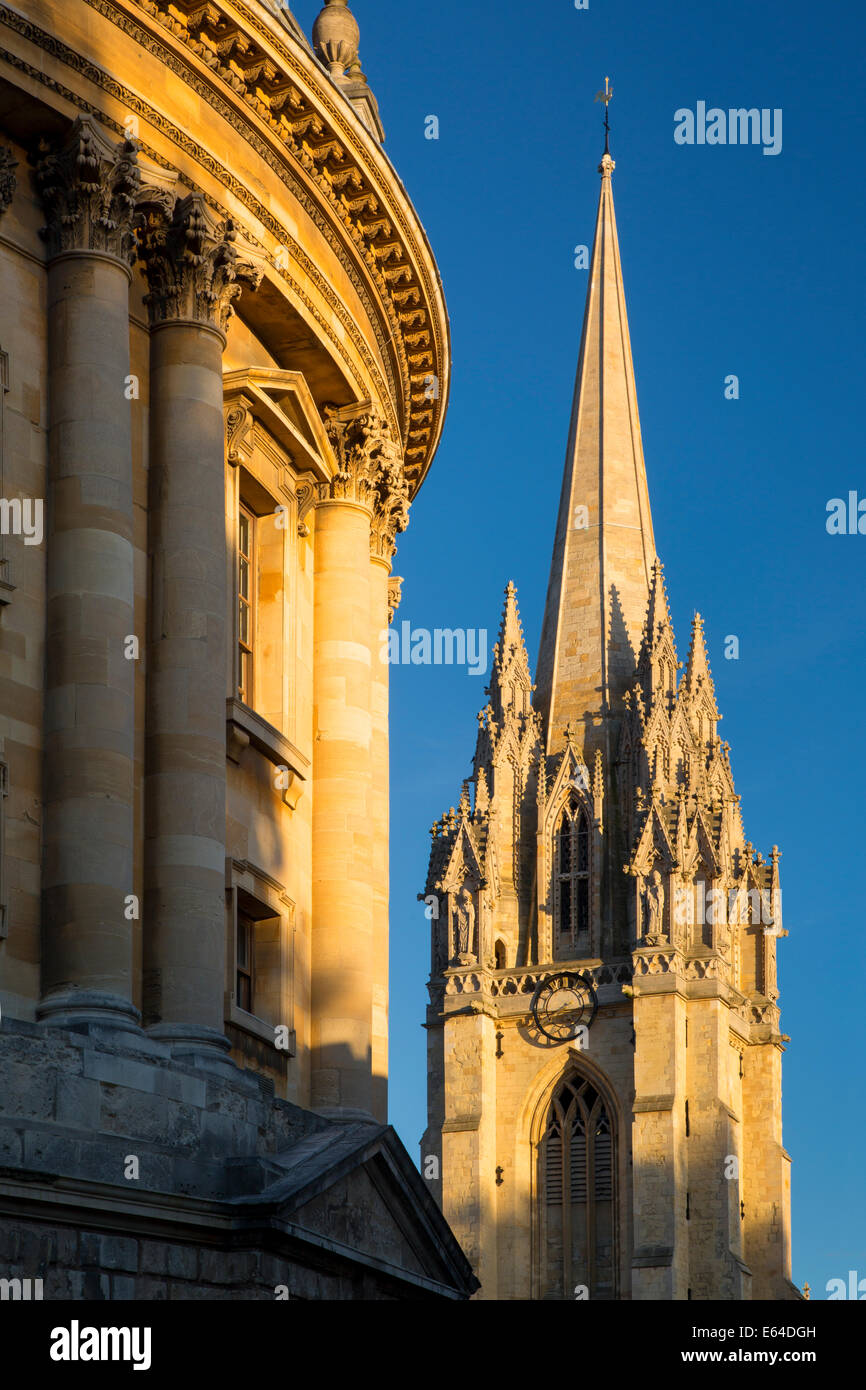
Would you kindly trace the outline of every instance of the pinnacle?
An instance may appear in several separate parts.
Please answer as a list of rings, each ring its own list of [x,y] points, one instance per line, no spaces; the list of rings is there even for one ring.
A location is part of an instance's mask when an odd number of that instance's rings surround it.
[[[500,661],[504,661],[513,646],[522,646],[524,639],[517,601],[517,591],[513,581],[509,580],[504,591],[505,598],[497,645]]]
[[[669,604],[664,576],[664,566],[657,556],[652,563],[650,588],[645,629],[645,635],[651,651],[654,647],[661,630],[668,630],[673,634]]]
[[[517,603],[516,588],[510,580],[505,589],[505,598],[497,643],[494,648],[490,686],[488,692],[497,721],[501,722],[512,707],[520,714],[528,714],[527,695],[532,689],[528,657]]]
[[[714,685],[708,658],[702,616],[697,612],[693,620],[691,639],[684,681],[684,687],[689,696],[697,695],[701,683],[706,687],[715,705]]]

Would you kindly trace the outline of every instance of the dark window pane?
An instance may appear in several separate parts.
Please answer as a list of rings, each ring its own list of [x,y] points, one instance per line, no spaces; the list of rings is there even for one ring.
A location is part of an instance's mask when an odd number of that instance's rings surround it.
[[[577,914],[577,934],[585,934],[589,932],[589,886],[588,877],[576,880]]]
[[[588,822],[585,814],[581,814],[577,828],[577,872],[587,872],[589,865],[589,833]]]
[[[567,818],[563,817],[559,832],[559,872],[563,875],[569,874],[571,870],[571,825]]]
[[[572,927],[572,908],[571,904],[572,886],[572,881],[568,879],[560,883],[559,889],[560,895],[560,903],[559,926],[561,935],[570,934]]]

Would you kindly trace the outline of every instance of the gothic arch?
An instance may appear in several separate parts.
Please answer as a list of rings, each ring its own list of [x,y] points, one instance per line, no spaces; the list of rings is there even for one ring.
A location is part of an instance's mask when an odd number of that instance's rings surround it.
[[[531,1259],[531,1299],[575,1297],[573,1292],[551,1293],[548,1266],[545,1166],[545,1138],[555,1100],[570,1087],[590,1086],[601,1103],[608,1121],[610,1141],[610,1194],[609,1205],[611,1254],[610,1263],[610,1289],[600,1292],[590,1287],[590,1298],[620,1298],[626,1275],[622,1266],[627,1205],[626,1129],[622,1109],[615,1091],[605,1074],[584,1053],[577,1059],[572,1052],[564,1066],[561,1057],[556,1058],[541,1072],[524,1105],[516,1130],[518,1152],[515,1156],[518,1189],[528,1193],[530,1203]]]

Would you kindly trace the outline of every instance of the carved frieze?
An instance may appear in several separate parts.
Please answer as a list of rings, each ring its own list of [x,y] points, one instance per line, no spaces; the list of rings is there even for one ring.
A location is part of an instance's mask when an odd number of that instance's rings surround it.
[[[0,215],[5,212],[10,205],[17,185],[16,171],[18,163],[12,151],[6,147],[0,147]]]

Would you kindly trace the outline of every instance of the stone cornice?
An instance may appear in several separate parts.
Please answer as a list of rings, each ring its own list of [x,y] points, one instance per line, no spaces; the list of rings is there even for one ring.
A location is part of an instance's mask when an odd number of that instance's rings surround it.
[[[303,47],[291,48],[287,36],[246,5],[225,0],[205,5],[192,0],[85,0],[119,25],[136,10],[182,45],[207,68],[210,90],[201,92],[213,105],[220,88],[236,111],[239,101],[277,136],[299,174],[303,170],[342,239],[343,247],[359,256],[391,331],[390,344],[396,356],[404,399],[402,435],[410,493],[417,489],[438,441],[447,397],[448,365],[447,319],[432,255],[419,223],[393,193],[402,189],[391,165],[356,115]],[[388,358],[388,341],[383,344],[383,359]]]

